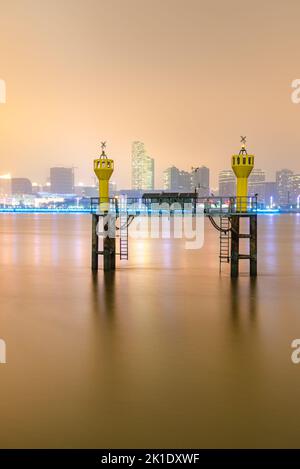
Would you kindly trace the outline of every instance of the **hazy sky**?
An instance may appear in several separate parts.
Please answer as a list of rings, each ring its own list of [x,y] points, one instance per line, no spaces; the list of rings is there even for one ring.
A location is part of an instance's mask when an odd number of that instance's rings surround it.
[[[161,170],[172,164],[184,169],[203,164],[212,168],[212,185],[216,184],[218,171],[230,166],[230,154],[239,149],[240,134],[248,135],[248,149],[256,154],[256,166],[265,169],[271,179],[275,170],[287,166],[300,172],[300,106],[291,102],[291,81],[300,77],[300,0],[246,1],[228,0],[0,0],[0,78],[7,82],[7,104],[0,106],[0,173],[10,172],[16,176],[25,176],[43,182],[51,165],[75,165],[79,181],[92,182],[92,160],[97,154],[100,140],[107,140],[110,154],[115,160],[115,179],[119,186],[129,186],[131,141],[142,140],[156,163],[156,187],[161,186]]]

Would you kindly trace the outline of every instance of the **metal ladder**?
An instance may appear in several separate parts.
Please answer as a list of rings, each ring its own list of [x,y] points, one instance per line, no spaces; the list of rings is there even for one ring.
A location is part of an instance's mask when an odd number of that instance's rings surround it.
[[[221,273],[222,263],[229,263],[230,261],[230,226],[229,217],[227,216],[220,216],[220,250],[219,259],[220,259],[219,268]]]
[[[119,219],[120,227],[120,260],[128,260],[128,220],[127,211],[120,211]]]

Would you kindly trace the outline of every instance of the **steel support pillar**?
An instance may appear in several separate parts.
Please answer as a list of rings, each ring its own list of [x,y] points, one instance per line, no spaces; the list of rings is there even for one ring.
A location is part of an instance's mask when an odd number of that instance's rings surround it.
[[[239,260],[249,260],[250,266],[250,277],[257,277],[257,215],[247,214],[238,214],[236,215],[232,215],[231,220],[231,277],[238,277],[239,273]],[[249,239],[249,254],[240,254],[240,245],[239,240],[242,239]],[[240,233],[240,219],[249,218],[249,233]]]
[[[250,215],[250,276],[252,277],[256,277],[257,275],[257,215]]]
[[[111,271],[115,270],[116,262],[116,251],[115,228],[115,218],[106,215],[92,214],[92,271],[98,271],[99,261],[99,254],[103,256],[103,271]],[[97,228],[99,221],[99,216],[103,217],[104,224],[103,229],[103,250],[99,252],[99,238]],[[104,218],[106,216],[106,221]]]
[[[97,228],[99,217],[100,216],[96,214],[92,214],[92,264],[92,270],[97,272],[98,268],[98,246],[99,244],[98,239]]]
[[[240,219],[238,215],[233,215],[231,218],[231,277],[238,277],[239,273],[239,237]]]
[[[116,256],[116,243],[115,236],[113,236],[113,232],[115,228],[116,227],[108,227],[108,223],[104,226],[104,230],[105,234],[109,229],[109,235],[105,236],[103,240],[103,265],[104,271],[111,271],[115,270]]]

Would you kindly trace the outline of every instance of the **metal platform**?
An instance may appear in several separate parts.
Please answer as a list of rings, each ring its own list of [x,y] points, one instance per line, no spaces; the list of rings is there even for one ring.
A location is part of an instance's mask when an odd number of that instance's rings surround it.
[[[111,198],[104,204],[99,198],[91,198],[90,212],[95,214],[114,213],[118,216],[123,212],[136,216],[140,215],[165,214],[169,213],[170,216],[179,213],[210,216],[231,216],[233,215],[246,216],[257,213],[257,197],[199,197],[193,193],[183,193],[185,194],[176,193],[172,194],[168,193],[160,193],[156,194],[145,194],[140,198],[131,198],[122,196]]]
[[[133,218],[139,216],[204,216],[208,217],[212,225],[220,234],[219,256],[220,266],[224,263],[230,263],[231,276],[236,278],[239,274],[239,261],[248,260],[250,264],[250,276],[257,276],[257,197],[198,197],[194,194],[162,194],[146,194],[141,198],[114,197],[104,201],[98,198],[91,198],[92,228],[92,267],[93,271],[98,271],[98,254],[104,255],[104,270],[115,270],[116,245],[115,240],[117,229],[120,240],[120,259],[128,260],[128,227]],[[103,250],[99,252],[97,228],[99,218],[103,220],[104,230],[111,226],[114,232],[103,237]],[[241,218],[249,218],[249,228],[248,233],[240,233]],[[240,253],[240,238],[249,240],[248,253]]]

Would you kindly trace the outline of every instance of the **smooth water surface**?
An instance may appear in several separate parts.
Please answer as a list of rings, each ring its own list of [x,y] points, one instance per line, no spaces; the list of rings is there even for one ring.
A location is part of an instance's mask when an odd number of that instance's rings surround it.
[[[248,447],[300,447],[299,426],[300,367],[291,363],[291,341],[300,336],[300,215],[268,215],[259,217],[259,276],[253,281],[245,274],[232,283],[226,264],[220,277],[218,263],[219,235],[206,219],[204,248],[197,250],[185,250],[183,241],[163,239],[130,241],[129,261],[119,261],[115,274],[93,276],[90,269],[90,242],[91,220],[89,215],[1,214],[0,219],[0,337],[5,340],[7,348],[7,364],[0,364],[0,447]],[[241,268],[247,272],[247,262]]]

